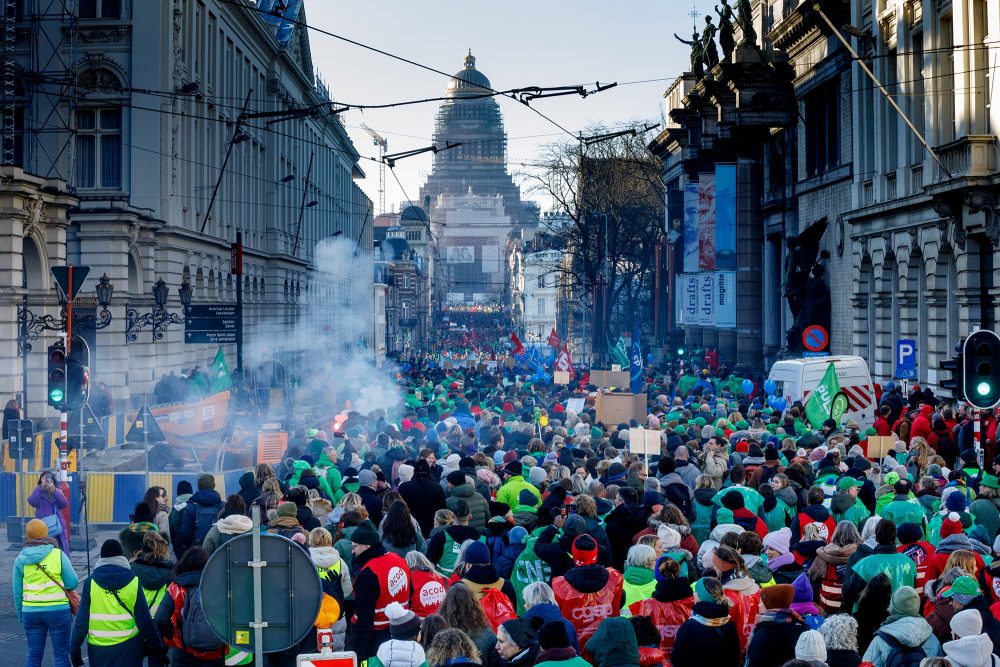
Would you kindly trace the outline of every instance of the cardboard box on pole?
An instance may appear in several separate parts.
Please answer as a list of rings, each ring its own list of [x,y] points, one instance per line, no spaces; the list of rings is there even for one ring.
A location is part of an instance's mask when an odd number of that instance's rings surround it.
[[[592,370],[590,374],[590,383],[599,388],[628,388],[630,385],[630,373],[625,371]]]
[[[596,416],[598,421],[606,425],[612,426],[623,423],[629,423],[633,418],[641,423],[645,421],[646,417],[647,394],[615,393],[598,393],[596,401]]]

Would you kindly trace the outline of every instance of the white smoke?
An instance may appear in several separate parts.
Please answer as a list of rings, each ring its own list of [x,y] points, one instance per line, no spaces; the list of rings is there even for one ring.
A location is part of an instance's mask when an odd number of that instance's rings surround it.
[[[302,382],[296,413],[328,418],[342,411],[348,400],[352,409],[365,414],[377,409],[386,410],[400,403],[401,393],[395,381],[396,369],[389,363],[384,369],[374,366],[372,350],[379,346],[373,324],[374,300],[373,256],[350,238],[340,236],[319,241],[314,250],[312,273],[308,291],[303,287],[299,295],[299,304],[289,307],[289,315],[261,316],[245,344],[245,365],[249,371],[276,357],[286,363],[291,374],[300,374]]]

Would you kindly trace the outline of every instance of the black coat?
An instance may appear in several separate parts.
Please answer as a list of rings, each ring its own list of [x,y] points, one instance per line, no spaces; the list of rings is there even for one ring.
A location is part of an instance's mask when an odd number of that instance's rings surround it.
[[[416,519],[425,537],[429,535],[434,526],[434,515],[438,509],[446,509],[447,503],[443,488],[428,475],[417,473],[411,480],[400,485],[398,490],[403,499],[407,504],[414,519]]]
[[[795,658],[795,645],[799,636],[810,628],[795,614],[787,610],[773,610],[759,616],[747,646],[747,663],[756,667],[780,667],[787,661]]]
[[[383,516],[382,507],[382,499],[371,487],[361,486],[358,490],[358,494],[361,498],[371,521],[377,526],[380,525]]]
[[[838,649],[829,649],[828,647],[826,664],[830,667],[858,667],[862,661],[862,658],[857,651]]]
[[[720,626],[711,626],[705,625],[692,617],[684,622],[677,631],[670,659],[672,667],[739,667],[741,660],[740,640],[737,628],[731,620]],[[728,617],[730,607],[712,602],[701,602],[695,604],[691,613],[707,619],[716,619]]]
[[[616,507],[605,519],[605,528],[611,547],[611,561],[613,566],[620,571],[624,571],[624,564],[628,550],[632,545],[632,538],[647,527],[647,515],[639,504],[623,504]]]

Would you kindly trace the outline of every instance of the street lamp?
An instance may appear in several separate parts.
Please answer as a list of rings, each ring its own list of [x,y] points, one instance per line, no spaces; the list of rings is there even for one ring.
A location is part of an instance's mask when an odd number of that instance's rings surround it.
[[[154,301],[154,307],[150,312],[142,314],[130,306],[126,306],[126,344],[137,340],[139,332],[146,327],[150,327],[154,341],[162,340],[166,329],[172,324],[179,324],[183,322],[183,316],[176,313],[170,313],[165,309],[169,295],[169,288],[161,277],[154,285],[151,291]],[[186,315],[191,302],[193,291],[188,281],[183,281],[178,291],[184,315]]]

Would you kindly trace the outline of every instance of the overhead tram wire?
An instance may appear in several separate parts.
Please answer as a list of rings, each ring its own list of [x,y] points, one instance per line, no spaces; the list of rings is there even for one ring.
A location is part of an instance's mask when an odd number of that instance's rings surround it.
[[[454,76],[443,71],[418,62],[332,32],[309,24],[304,21],[282,17],[282,20],[294,25],[301,26],[305,28],[379,54],[446,77],[450,80],[456,79]],[[503,95],[520,102],[551,124],[570,136],[575,137],[573,133],[550,117],[523,101],[511,95]],[[237,0],[218,0],[221,4],[226,4],[262,14],[273,14],[254,5],[249,5]],[[503,94],[498,91],[488,87],[482,88],[496,94]]]

